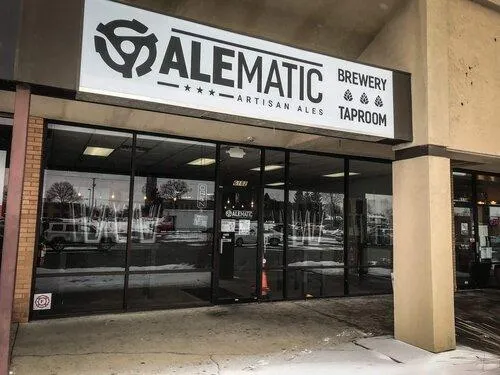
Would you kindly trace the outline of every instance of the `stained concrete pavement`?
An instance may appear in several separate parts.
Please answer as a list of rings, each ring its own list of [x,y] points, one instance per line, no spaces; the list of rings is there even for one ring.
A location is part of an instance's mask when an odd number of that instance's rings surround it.
[[[216,374],[238,363],[253,363],[274,359],[278,362],[290,358],[300,358],[305,353],[336,353],[344,345],[359,348],[355,343],[362,339],[383,335],[392,335],[393,329],[392,295],[361,297],[217,306],[188,309],[92,316],[30,322],[19,326],[13,352],[12,369],[13,374],[61,375],[72,374],[93,375],[193,373]],[[499,297],[500,293],[492,291],[485,294],[479,292],[457,295],[457,319],[468,311],[465,320],[474,319],[475,314],[479,316],[478,324],[499,313],[500,305],[494,303],[489,312],[471,310],[466,307],[474,295],[477,300]],[[475,336],[475,340],[467,341],[484,351],[485,341]],[[457,329],[459,342],[469,337]]]

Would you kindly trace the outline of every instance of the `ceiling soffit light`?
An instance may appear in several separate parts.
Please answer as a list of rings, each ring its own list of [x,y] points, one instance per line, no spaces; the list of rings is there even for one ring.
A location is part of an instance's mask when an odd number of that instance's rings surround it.
[[[83,153],[84,155],[102,157],[107,157],[115,150],[112,148],[105,148],[101,147],[87,146]]]
[[[324,177],[335,178],[341,177],[344,177],[345,173],[343,172],[339,172],[337,173],[326,174],[322,176]],[[349,176],[353,176],[361,174],[359,173],[353,172],[349,172]]]
[[[271,171],[281,169],[285,167],[281,165],[265,165],[264,167],[264,171]],[[258,167],[250,169],[253,171],[259,171],[262,169],[259,167]]]
[[[283,182],[273,182],[275,183],[269,183],[265,185],[267,186],[282,186],[286,184]]]
[[[188,165],[197,166],[208,166],[213,164],[217,161],[215,159],[209,158],[198,158],[187,163]]]

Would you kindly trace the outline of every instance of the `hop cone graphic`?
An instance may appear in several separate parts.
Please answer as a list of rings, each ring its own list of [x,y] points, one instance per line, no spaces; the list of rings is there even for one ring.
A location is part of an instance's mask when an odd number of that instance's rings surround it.
[[[381,96],[377,96],[375,100],[375,102],[374,102],[377,107],[381,107],[383,106],[383,102],[381,98],[379,97]]]
[[[352,101],[353,99],[353,97],[350,91],[351,90],[346,90],[344,94],[344,99],[348,101]]]
[[[361,95],[360,102],[364,104],[368,104],[369,102],[367,95],[364,93]]]

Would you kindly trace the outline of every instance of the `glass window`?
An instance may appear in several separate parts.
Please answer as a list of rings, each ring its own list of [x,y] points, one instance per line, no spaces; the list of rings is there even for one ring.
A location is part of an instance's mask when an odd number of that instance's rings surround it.
[[[47,251],[44,257],[38,257],[36,291],[40,293],[53,293],[52,310],[35,314],[56,314],[68,311],[76,312],[88,310],[90,305],[95,310],[121,308],[122,302],[117,298],[123,294],[130,180],[132,134],[58,125],[49,125],[47,135],[45,154],[45,165],[41,215],[40,243],[45,244]]]
[[[500,177],[496,176],[487,175],[483,175],[479,174],[481,175],[477,175],[477,203],[481,205],[484,204],[491,204],[493,205],[500,204]]]
[[[0,194],[1,192],[0,199],[0,265],[1,265],[3,242],[3,236],[4,232],[8,184],[9,174],[10,154],[12,134],[12,119],[8,118],[0,118]]]
[[[388,163],[381,163],[353,160],[349,161],[349,212],[348,231],[349,287],[350,294],[359,294],[376,293],[384,291],[390,291],[390,275],[392,271],[393,258],[392,254],[393,246],[392,203],[392,165]]]
[[[477,187],[478,231],[478,235],[479,241],[475,261],[471,266],[470,273],[472,286],[479,287],[496,287],[500,286],[500,177],[491,175],[478,174],[477,177]]]
[[[284,237],[285,197],[285,153],[280,151],[266,150],[265,153],[264,178],[264,200],[263,204],[264,216],[264,252],[263,275],[266,277],[269,291],[268,295],[270,299],[277,300],[283,298],[282,272],[284,249]]]
[[[289,222],[287,263],[288,269],[287,289],[289,298],[297,298],[342,295],[344,291],[344,251],[343,242],[344,160],[336,158],[294,153],[290,154],[288,222]]]
[[[262,262],[259,257],[258,247],[259,231],[259,211],[261,204],[259,197],[259,193],[261,185],[260,176],[261,153],[259,148],[221,145],[219,165],[220,183],[218,191],[221,195],[221,220],[220,224],[221,236],[218,242],[218,257],[219,267],[217,297],[219,302],[225,300],[240,301],[257,299],[258,271],[258,262]],[[263,292],[268,288],[262,288]]]
[[[216,146],[212,144],[158,137],[139,135],[137,139],[137,149],[135,161],[136,169],[134,184],[134,197],[132,231],[132,247],[130,263],[129,294],[129,307],[143,307],[147,305],[161,306],[180,304],[207,303],[210,299],[210,270],[212,266],[212,251],[213,241],[215,158]]]
[[[453,177],[454,199],[454,203],[470,203],[472,200],[472,178],[471,174],[459,171],[453,171],[452,175]]]
[[[455,245],[456,278],[458,288],[470,286],[470,273],[471,265],[476,261],[475,256],[475,234],[473,216],[473,211],[471,207],[462,207],[454,206],[454,223]]]

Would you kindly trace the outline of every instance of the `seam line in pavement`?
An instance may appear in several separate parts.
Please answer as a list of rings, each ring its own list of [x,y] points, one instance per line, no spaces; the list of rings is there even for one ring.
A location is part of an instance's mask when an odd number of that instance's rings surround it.
[[[321,315],[335,320],[349,325],[355,328],[360,331],[363,335],[368,336],[370,336],[366,333],[364,328],[356,324],[340,318],[334,315],[322,312],[308,306],[305,306],[299,303],[296,303],[296,305],[308,310],[315,312]]]
[[[376,351],[372,349],[357,342],[358,341],[353,341],[353,344],[357,346],[359,346],[367,350],[374,351]],[[392,357],[387,355],[388,354],[381,353],[377,351],[379,353],[384,355],[389,358],[396,363],[400,364],[403,363],[403,362],[396,359]]]

